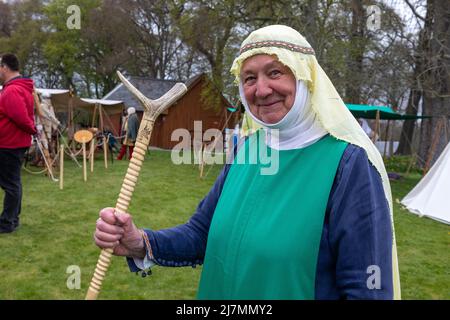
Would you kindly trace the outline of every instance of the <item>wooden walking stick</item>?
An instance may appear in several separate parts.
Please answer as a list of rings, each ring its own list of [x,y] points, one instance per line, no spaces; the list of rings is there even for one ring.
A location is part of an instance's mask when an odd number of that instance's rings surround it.
[[[132,157],[129,163],[128,169],[123,182],[115,208],[115,212],[127,212],[131,199],[145,155],[147,151],[155,121],[161,112],[165,110],[188,91],[186,87],[183,83],[175,83],[174,87],[163,96],[156,100],[151,100],[146,97],[140,92],[119,72],[117,72],[120,79],[125,86],[140,102],[144,109],[144,114],[139,129]],[[113,249],[102,249],[97,265],[86,296],[86,300],[95,300],[100,292],[101,286],[111,261]]]

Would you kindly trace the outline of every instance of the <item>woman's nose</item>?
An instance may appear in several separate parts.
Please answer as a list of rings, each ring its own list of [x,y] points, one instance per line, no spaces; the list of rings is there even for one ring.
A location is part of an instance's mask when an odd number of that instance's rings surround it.
[[[264,98],[270,95],[273,91],[269,83],[266,79],[260,78],[258,78],[256,84],[256,90],[255,94],[257,98]]]

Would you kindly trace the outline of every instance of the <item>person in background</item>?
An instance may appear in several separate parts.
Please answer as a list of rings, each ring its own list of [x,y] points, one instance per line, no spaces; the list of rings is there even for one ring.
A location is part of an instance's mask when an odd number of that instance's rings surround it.
[[[125,156],[127,152],[127,147],[129,150],[129,159],[131,159],[133,151],[139,128],[139,120],[134,107],[129,107],[127,110],[127,116],[124,121],[122,131],[122,135],[125,136],[120,150],[118,155],[117,160],[121,160]]]
[[[19,71],[19,60],[14,54],[2,54],[0,62],[0,83],[4,86],[0,93],[0,186],[5,191],[3,206],[3,210],[0,217],[0,233],[10,233],[16,230],[19,225],[19,217],[21,210],[22,193],[21,172],[21,166],[26,150],[30,147],[33,135],[37,133],[34,120],[34,114],[33,81],[22,76]]]

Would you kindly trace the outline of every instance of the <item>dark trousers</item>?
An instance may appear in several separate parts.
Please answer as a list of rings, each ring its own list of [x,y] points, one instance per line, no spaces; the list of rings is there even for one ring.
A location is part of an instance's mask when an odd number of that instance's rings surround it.
[[[21,175],[21,167],[23,158],[27,148],[9,149],[0,149],[0,185],[5,193],[2,213],[0,217],[0,228],[14,230],[19,224],[19,216],[21,209],[22,192]]]

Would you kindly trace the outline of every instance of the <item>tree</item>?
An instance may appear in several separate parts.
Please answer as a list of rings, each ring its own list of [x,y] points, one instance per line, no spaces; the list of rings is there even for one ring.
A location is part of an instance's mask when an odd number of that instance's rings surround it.
[[[17,55],[21,63],[21,71],[24,75],[31,76],[35,76],[39,83],[46,75],[41,75],[41,71],[45,68],[45,63],[43,60],[43,54],[41,44],[46,40],[46,35],[43,31],[43,22],[42,1],[25,1],[21,2],[15,2],[9,5],[2,3],[0,9],[5,9],[5,11],[2,10],[0,15],[6,19],[0,21],[3,32],[0,32],[0,47],[3,52],[11,52]]]
[[[424,25],[420,30],[416,43],[413,44],[412,54],[413,62],[413,71],[411,79],[410,91],[407,104],[406,114],[417,115],[419,110],[419,103],[423,97],[422,82],[423,66],[428,45],[429,39],[428,33],[430,29],[431,17],[431,11],[428,11],[426,17],[424,18],[417,13],[412,5],[408,2],[409,5],[412,9],[416,17],[424,23]],[[413,139],[416,121],[405,121],[403,124],[399,142],[399,146],[397,150],[397,154],[406,155],[413,153]]]
[[[424,35],[425,39],[424,53],[422,57],[423,61],[423,70],[420,77],[423,93],[423,113],[434,117],[429,120],[422,121],[419,154],[419,164],[424,164],[432,153],[431,164],[436,160],[448,142],[448,136],[438,131],[441,127],[438,122],[441,121],[449,128],[448,120],[450,116],[450,41],[449,37],[450,31],[450,11],[447,1],[443,0],[427,0],[427,12]]]
[[[83,51],[86,47],[86,41],[82,37],[82,30],[88,23],[89,11],[100,6],[100,0],[54,0],[44,7],[44,12],[46,16],[47,33],[48,35],[47,41],[43,44],[43,48],[45,57],[48,62],[50,71],[58,74],[61,78],[60,85],[65,88],[71,87],[75,89],[77,88],[76,82],[79,83],[83,81],[80,77],[79,70],[81,70],[84,62],[83,56]],[[69,28],[66,20],[70,17],[66,10],[72,5],[76,5],[80,10],[80,29],[76,28]]]
[[[103,97],[115,87],[119,81],[116,75],[116,71],[121,68],[133,68],[136,64],[133,60],[133,48],[135,48],[138,42],[138,38],[133,30],[133,22],[129,14],[130,6],[125,4],[119,0],[103,0],[100,6],[91,10],[88,14],[88,18],[86,22],[86,26],[81,29],[81,38],[84,44],[80,53],[81,63],[77,71],[84,80],[86,84],[87,95],[99,98]]]
[[[0,37],[9,37],[11,36],[12,22],[12,16],[11,12],[10,5],[7,3],[0,2]]]
[[[137,39],[133,30],[133,25],[129,15],[129,6],[119,0],[98,0],[94,1],[86,0],[73,1],[69,0],[54,0],[45,7],[45,11],[47,19],[48,39],[43,46],[46,58],[49,62],[49,67],[62,76],[60,84],[63,88],[73,87],[81,95],[100,98],[115,87],[118,82],[116,71],[120,68],[134,66],[132,50],[136,45]],[[80,28],[70,29],[67,24],[68,15],[67,8],[71,5],[77,5],[81,11],[81,19]]]
[[[233,35],[237,21],[236,7],[238,4],[236,0],[216,1],[195,0],[188,3],[184,1],[172,1],[172,15],[177,26],[181,39],[198,53],[202,55],[208,63],[211,71],[212,83],[222,92],[224,88],[224,77],[226,50],[228,42]]]

